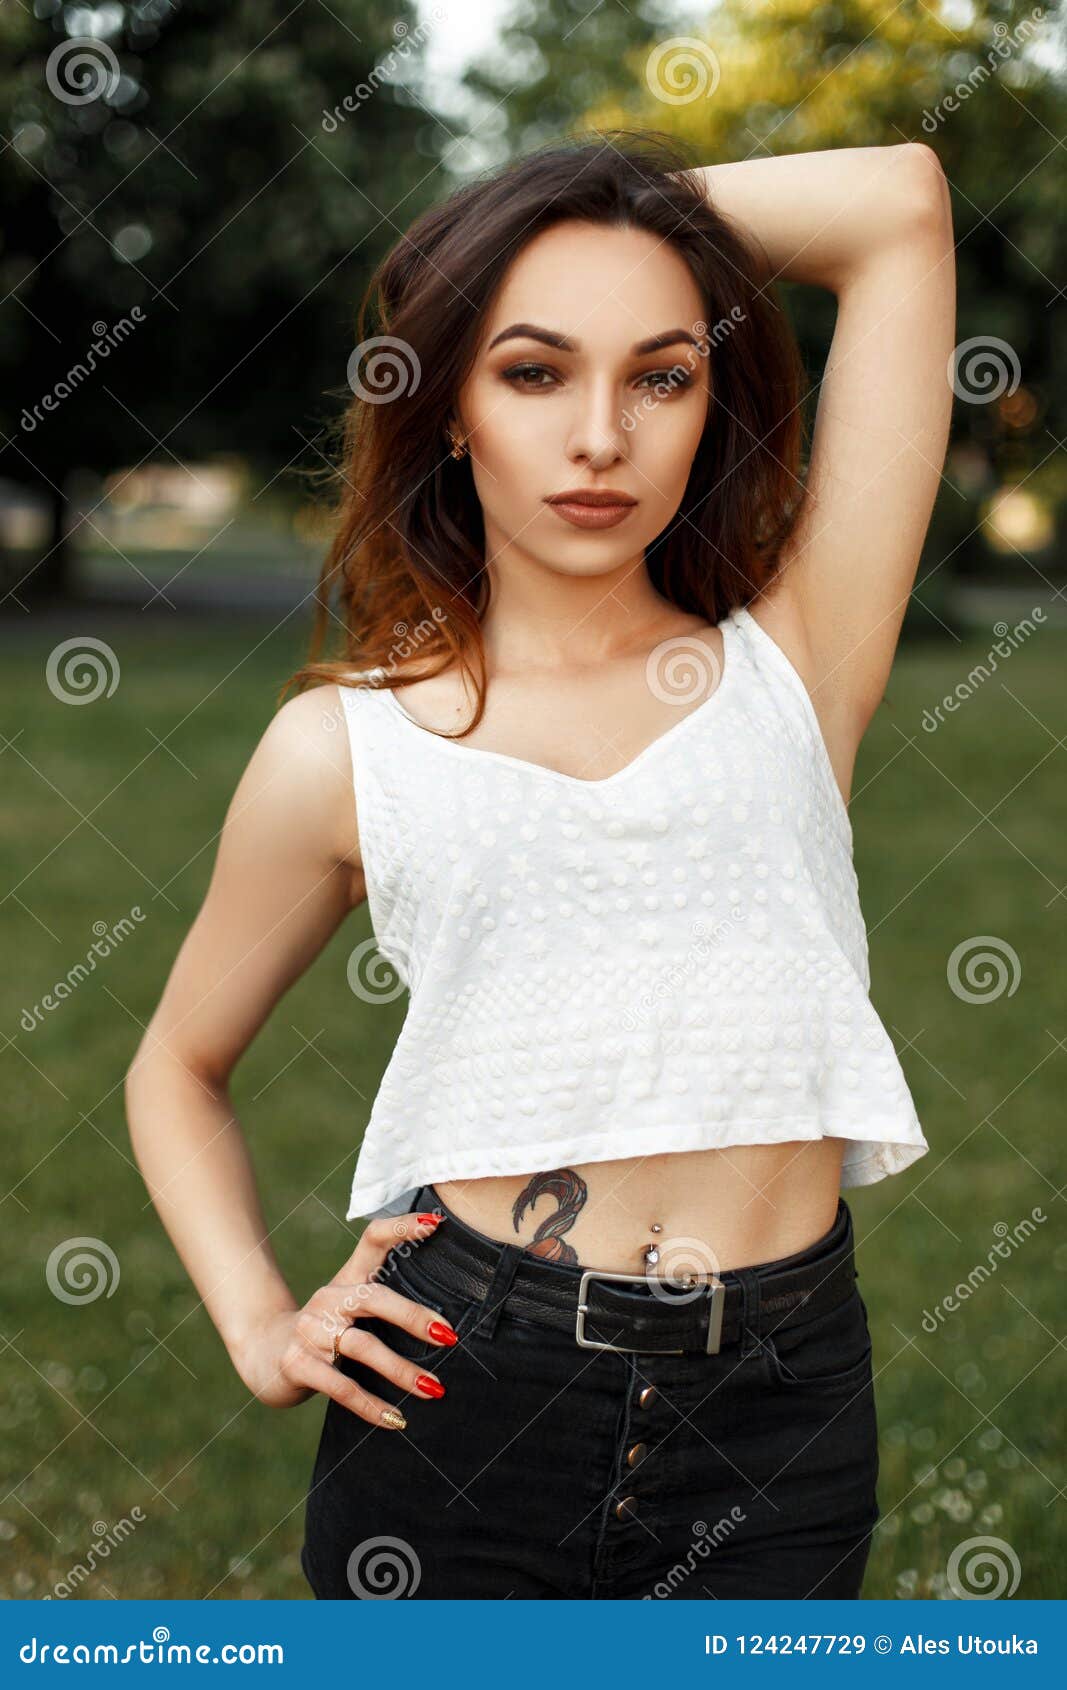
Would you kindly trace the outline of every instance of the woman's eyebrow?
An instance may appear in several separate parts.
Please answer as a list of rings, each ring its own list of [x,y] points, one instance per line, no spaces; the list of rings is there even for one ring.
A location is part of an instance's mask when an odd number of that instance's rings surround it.
[[[508,340],[518,338],[533,339],[564,352],[577,352],[581,343],[556,332],[527,323],[516,323],[503,330],[490,342],[487,351]],[[699,348],[701,343],[694,335],[682,328],[674,328],[637,343],[630,349],[633,355],[638,356],[659,351],[668,346],[684,342]]]

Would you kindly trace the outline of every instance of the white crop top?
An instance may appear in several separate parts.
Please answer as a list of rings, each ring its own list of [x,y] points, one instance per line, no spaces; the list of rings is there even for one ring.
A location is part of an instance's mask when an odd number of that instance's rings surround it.
[[[779,645],[744,607],[723,620],[724,665],[716,688],[613,776],[587,781],[506,754],[443,739],[414,721],[388,688],[340,685],[352,757],[362,858],[376,946],[411,993],[405,1019],[370,1113],[345,1218],[406,1213],[424,1182],[531,1172],[665,1151],[838,1137],[846,1139],[841,1184],[864,1185],[906,1168],[928,1149],[896,1052],[870,1000],[867,933],[859,902],[851,826],[807,687]]]

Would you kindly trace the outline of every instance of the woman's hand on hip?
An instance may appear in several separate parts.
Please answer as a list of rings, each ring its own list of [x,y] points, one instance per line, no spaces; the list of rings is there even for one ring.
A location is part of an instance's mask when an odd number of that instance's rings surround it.
[[[302,1308],[273,1313],[246,1339],[232,1359],[241,1377],[258,1399],[271,1406],[290,1407],[320,1391],[372,1425],[389,1424],[383,1413],[403,1421],[394,1407],[349,1379],[335,1364],[335,1336],[338,1353],[358,1361],[425,1401],[445,1394],[438,1381],[434,1390],[423,1389],[418,1381],[434,1380],[424,1369],[402,1357],[359,1323],[370,1318],[388,1321],[426,1342],[448,1349],[456,1336],[436,1311],[409,1299],[380,1281],[381,1268],[390,1250],[407,1239],[416,1244],[431,1235],[440,1217],[413,1214],[370,1220],[351,1256],[331,1281],[317,1289]]]

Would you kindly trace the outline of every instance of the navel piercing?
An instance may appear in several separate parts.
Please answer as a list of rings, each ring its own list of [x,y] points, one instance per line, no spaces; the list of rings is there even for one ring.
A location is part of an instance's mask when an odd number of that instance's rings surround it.
[[[647,1268],[656,1265],[659,1260],[659,1252],[656,1244],[650,1244],[644,1247],[644,1254]],[[654,1222],[650,1224],[650,1230],[657,1233],[663,1230],[661,1224]]]

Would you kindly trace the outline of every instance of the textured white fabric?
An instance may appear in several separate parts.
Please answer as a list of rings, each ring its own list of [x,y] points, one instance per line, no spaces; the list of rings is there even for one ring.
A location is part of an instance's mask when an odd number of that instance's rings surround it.
[[[617,774],[589,782],[506,754],[443,740],[415,722],[389,690],[367,684],[339,689],[350,738],[362,856],[376,946],[411,992],[406,1017],[378,1091],[358,1159],[346,1218],[404,1213],[424,1182],[535,1171],[661,1151],[844,1137],[843,1185],[866,1185],[907,1167],[928,1149],[896,1052],[870,1000],[867,938],[853,862],[851,826],[809,694],[786,654],[746,608],[723,620],[724,666],[716,688]]]

